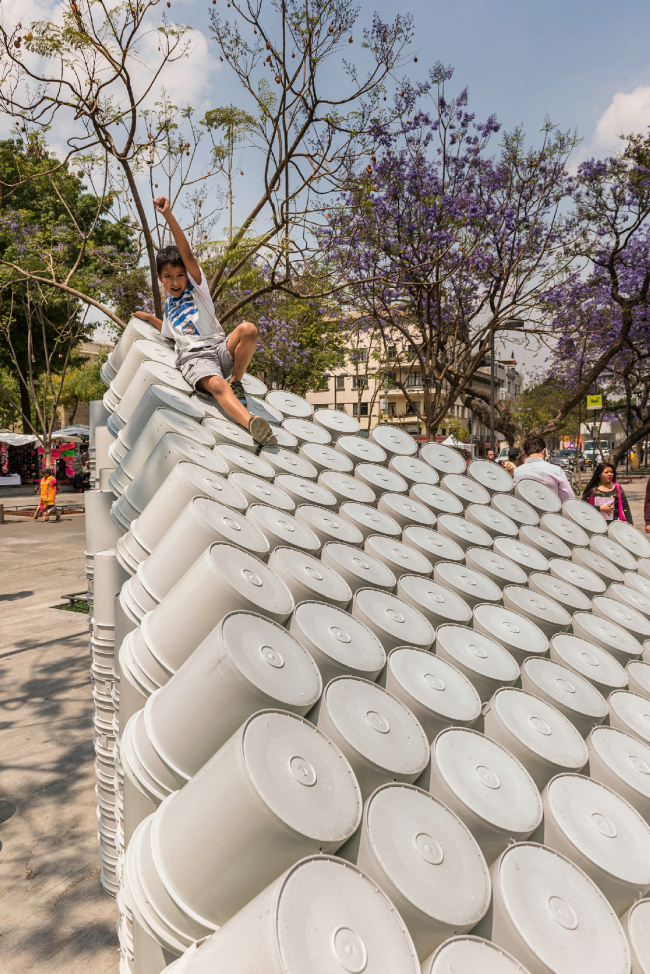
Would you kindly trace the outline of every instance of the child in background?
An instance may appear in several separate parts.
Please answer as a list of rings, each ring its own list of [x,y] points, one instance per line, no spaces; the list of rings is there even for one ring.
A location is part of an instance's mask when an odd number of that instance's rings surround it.
[[[241,380],[257,346],[257,328],[250,322],[241,322],[226,339],[225,331],[217,319],[206,279],[178,222],[171,212],[169,200],[162,196],[153,201],[157,212],[166,219],[176,244],[159,250],[156,259],[158,277],[167,295],[163,321],[148,312],[136,311],[135,316],[151,323],[165,336],[175,341],[177,354],[176,364],[184,378],[194,389],[209,392],[232,419],[249,431],[254,440],[262,446],[276,446],[276,438],[267,419],[250,414],[246,407],[247,401]]]
[[[60,520],[61,514],[55,506],[57,483],[56,478],[53,476],[51,468],[45,468],[40,483],[40,503],[34,515],[34,519],[38,519],[41,514],[43,515],[43,520],[48,522],[50,514],[56,514],[56,521]]]

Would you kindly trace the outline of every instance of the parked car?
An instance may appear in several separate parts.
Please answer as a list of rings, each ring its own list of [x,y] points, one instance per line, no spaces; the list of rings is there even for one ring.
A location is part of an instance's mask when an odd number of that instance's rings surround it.
[[[561,467],[566,471],[568,468],[576,465],[576,459],[578,460],[581,470],[585,470],[585,456],[583,451],[577,450],[577,459],[576,456],[576,449],[566,448],[557,451],[552,457],[550,462]]]
[[[586,462],[590,465],[594,465],[610,458],[610,451],[606,442],[601,441],[600,446],[596,440],[587,440],[584,446],[584,455]]]

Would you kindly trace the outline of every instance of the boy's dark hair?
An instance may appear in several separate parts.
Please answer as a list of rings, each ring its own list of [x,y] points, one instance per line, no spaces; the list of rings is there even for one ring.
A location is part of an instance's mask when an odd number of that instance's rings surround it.
[[[520,448],[516,447],[511,447],[508,451],[508,460],[511,462],[515,462],[519,460],[521,452],[522,452]]]
[[[165,265],[170,265],[173,267],[180,267],[185,269],[184,263],[181,257],[179,249],[176,245],[169,245],[159,250],[156,255],[156,269],[159,276]]]
[[[546,448],[546,443],[542,437],[533,435],[529,437],[524,441],[523,446],[524,453],[528,456],[543,452]]]
[[[52,475],[52,471],[51,467],[45,467],[43,471],[43,475],[46,476],[50,476]]]

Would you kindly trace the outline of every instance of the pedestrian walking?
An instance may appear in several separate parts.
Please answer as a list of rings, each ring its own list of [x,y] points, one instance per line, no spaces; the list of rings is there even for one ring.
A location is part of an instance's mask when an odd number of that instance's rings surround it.
[[[51,514],[55,515],[57,521],[60,520],[61,514],[55,505],[56,498],[57,482],[55,477],[53,476],[51,468],[45,468],[40,483],[40,502],[34,514],[34,519],[38,519],[41,513],[44,521],[48,521]]]
[[[598,508],[606,521],[619,520],[632,524],[632,517],[628,501],[623,490],[616,481],[616,468],[610,462],[604,462],[597,465],[592,476],[583,493],[582,499]]]
[[[558,496],[561,502],[569,499],[573,499],[575,495],[564,471],[558,466],[545,460],[546,444],[541,436],[529,436],[523,443],[524,462],[515,469],[513,475],[515,486],[523,479],[532,479],[542,483],[551,488]]]

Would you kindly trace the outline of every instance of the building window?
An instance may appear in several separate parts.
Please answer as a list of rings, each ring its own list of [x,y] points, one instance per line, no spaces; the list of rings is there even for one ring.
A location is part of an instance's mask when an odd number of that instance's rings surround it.
[[[336,387],[336,391],[345,391],[345,375],[338,375],[335,377]]]
[[[412,371],[408,373],[407,382],[407,387],[412,387],[421,386],[422,383],[421,378],[421,371]]]
[[[364,377],[355,376],[353,377],[352,386],[353,390],[364,389],[368,389],[368,379]]]
[[[353,415],[356,416],[367,417],[369,414],[369,406],[367,402],[362,402],[361,404],[357,403],[353,403]]]
[[[336,407],[337,410],[343,412],[345,412],[345,405],[343,404],[337,404]]]
[[[352,362],[367,362],[369,353],[367,348],[359,348],[350,352],[349,356]]]
[[[396,356],[396,346],[394,345],[388,345],[387,348],[387,355],[389,359],[394,359]]]

